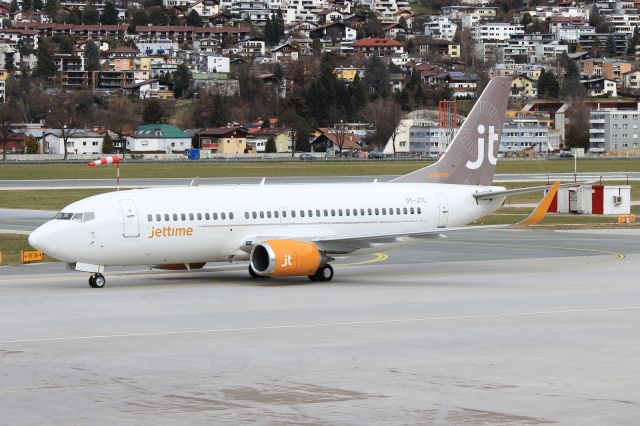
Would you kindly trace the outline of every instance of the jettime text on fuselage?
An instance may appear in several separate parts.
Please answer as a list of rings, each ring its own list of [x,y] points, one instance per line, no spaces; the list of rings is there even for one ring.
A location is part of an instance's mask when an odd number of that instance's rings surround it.
[[[193,236],[193,229],[190,227],[172,227],[168,226],[157,228],[152,226],[149,232],[148,237],[150,239],[155,238],[168,237],[172,237]]]

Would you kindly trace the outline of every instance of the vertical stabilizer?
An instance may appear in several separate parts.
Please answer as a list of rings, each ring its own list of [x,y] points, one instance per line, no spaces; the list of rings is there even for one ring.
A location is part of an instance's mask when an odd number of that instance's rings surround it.
[[[419,183],[442,183],[476,185],[491,185],[494,175],[507,105],[511,87],[512,77],[496,77],[491,79],[489,83],[477,101],[457,134],[442,157],[436,163],[395,179],[390,182]]]

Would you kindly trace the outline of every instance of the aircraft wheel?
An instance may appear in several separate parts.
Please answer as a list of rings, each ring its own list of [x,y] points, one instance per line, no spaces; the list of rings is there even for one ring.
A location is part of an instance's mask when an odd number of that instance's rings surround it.
[[[331,265],[328,264],[318,269],[314,275],[317,281],[321,281],[326,282],[331,281],[334,275],[334,273],[333,269]]]
[[[106,283],[106,279],[105,278],[102,274],[98,273],[90,276],[89,281],[90,286],[93,288],[103,288]]]

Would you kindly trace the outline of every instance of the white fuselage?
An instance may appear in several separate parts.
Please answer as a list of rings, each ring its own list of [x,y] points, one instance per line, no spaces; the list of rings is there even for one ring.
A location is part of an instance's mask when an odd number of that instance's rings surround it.
[[[462,226],[500,208],[505,198],[477,201],[472,193],[501,189],[497,187],[423,183],[354,183],[348,184],[251,185],[165,188],[121,191],[94,196],[71,204],[61,211],[63,218],[49,221],[31,235],[30,242],[50,255],[66,262],[77,262],[99,265],[124,265],[190,263],[229,260],[246,260],[248,256],[247,246],[265,239],[292,239],[309,242],[320,237],[342,237],[412,233],[446,227]],[[73,220],[63,213],[94,213]]]

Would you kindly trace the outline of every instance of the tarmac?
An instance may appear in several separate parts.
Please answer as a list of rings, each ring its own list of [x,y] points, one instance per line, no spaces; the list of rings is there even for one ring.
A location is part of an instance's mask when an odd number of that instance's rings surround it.
[[[200,272],[149,272],[145,267],[108,269],[105,289],[90,289],[86,274],[66,271],[61,263],[0,268],[0,407],[3,423],[14,425],[69,424],[265,424],[269,425],[420,424],[464,425],[605,424],[633,424],[640,411],[640,247],[638,230],[566,231],[527,230],[474,232],[423,241],[369,255],[335,260],[336,277],[329,283],[313,283],[303,278],[250,280],[244,264],[215,264]]]

